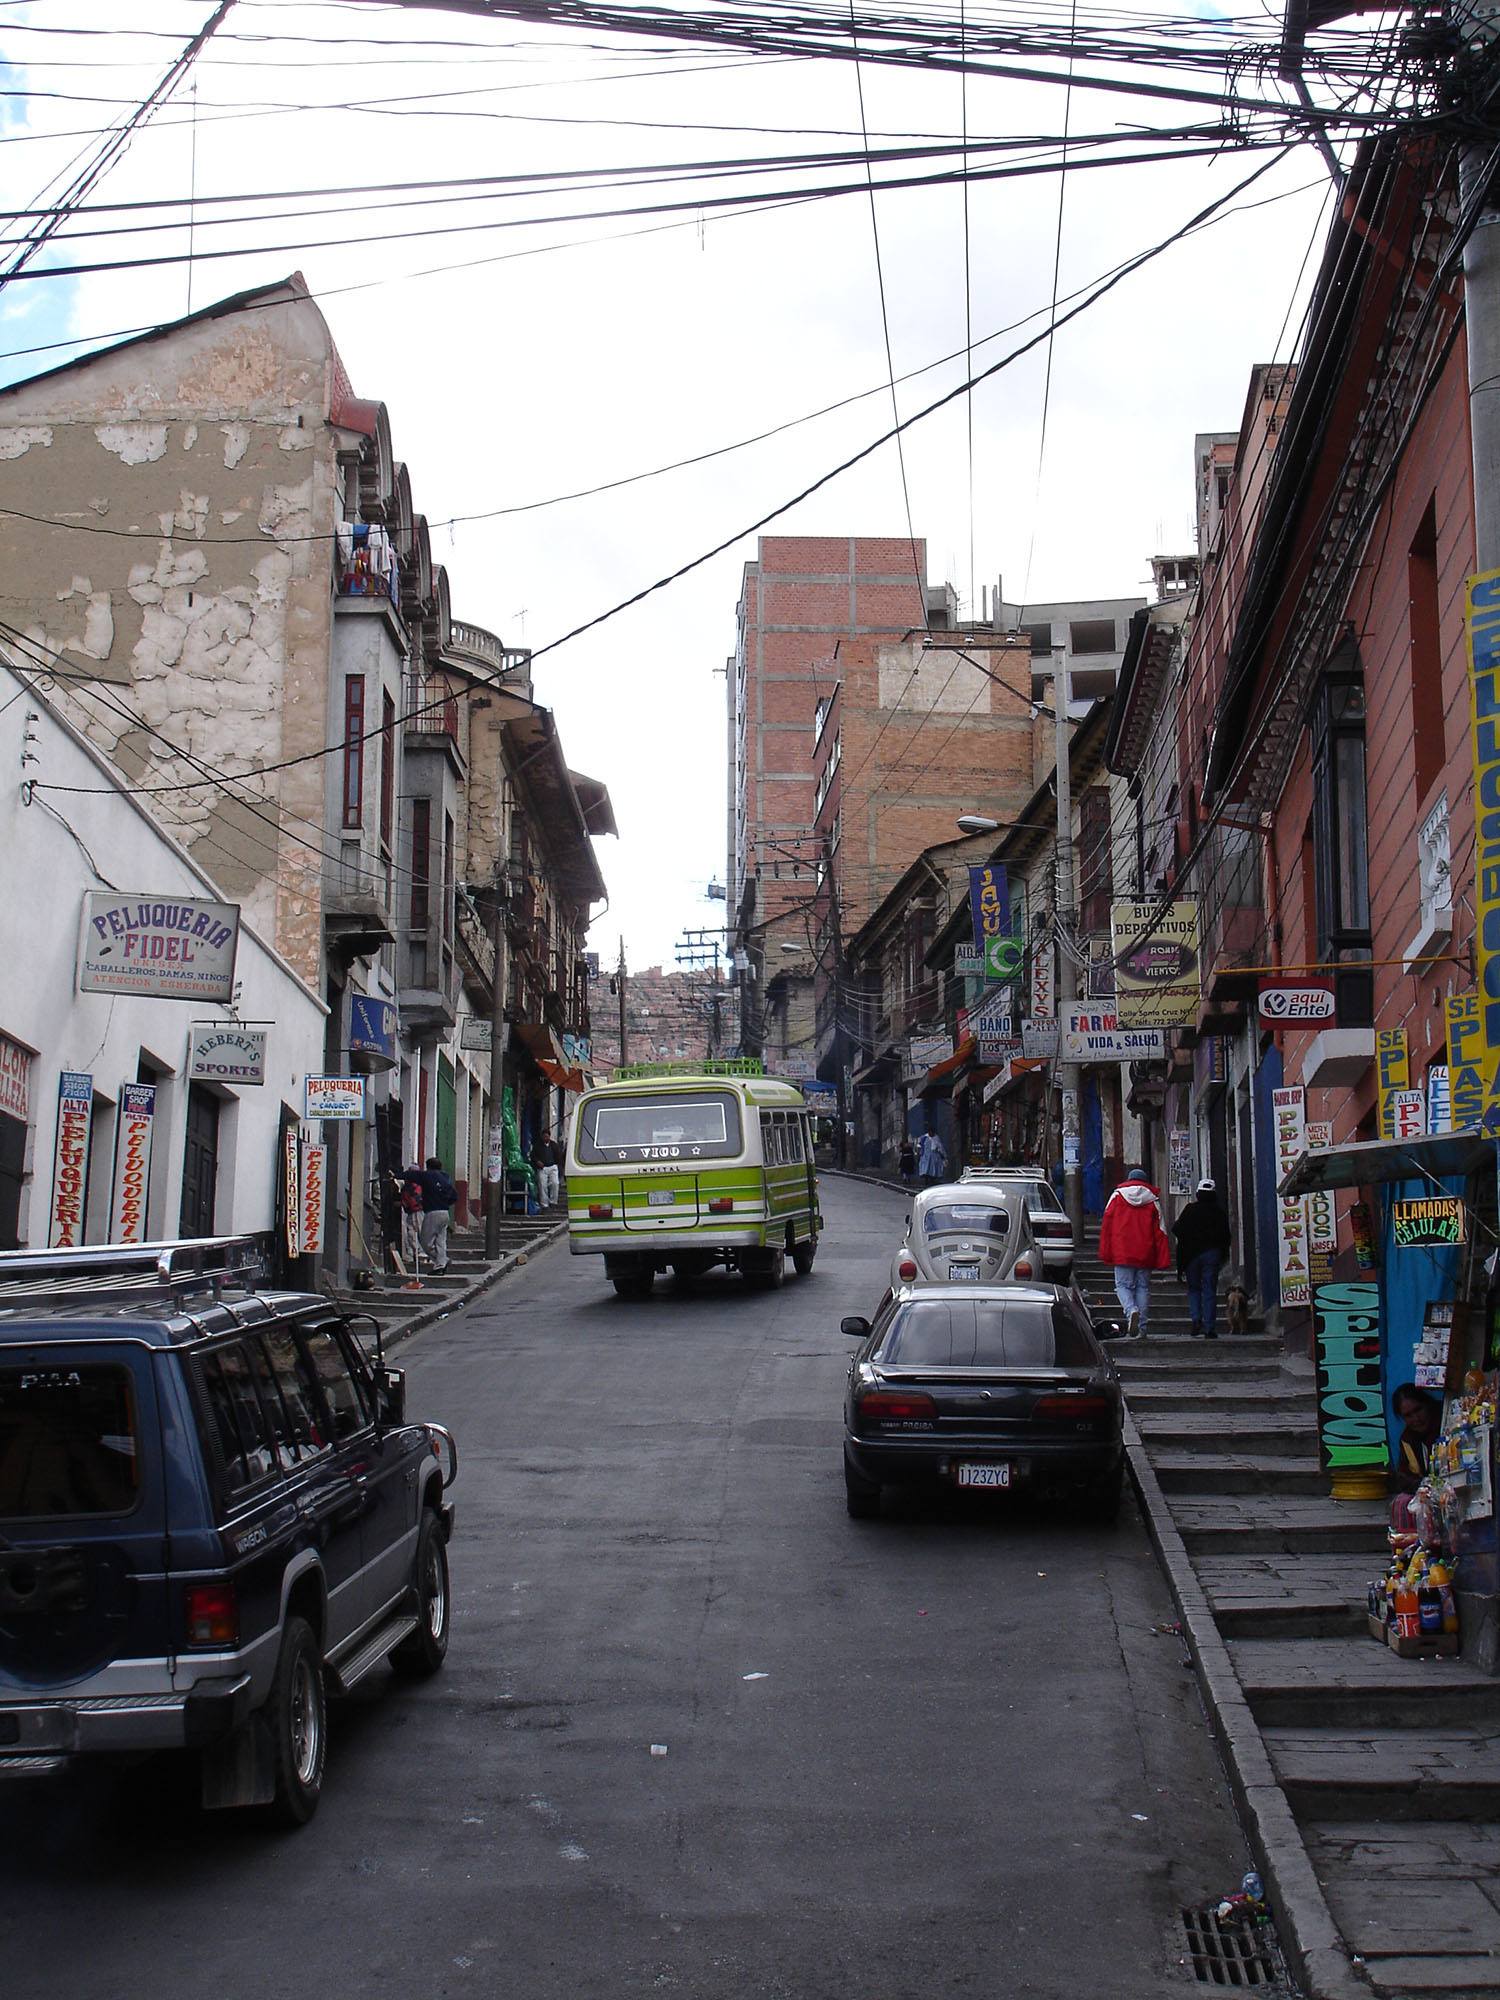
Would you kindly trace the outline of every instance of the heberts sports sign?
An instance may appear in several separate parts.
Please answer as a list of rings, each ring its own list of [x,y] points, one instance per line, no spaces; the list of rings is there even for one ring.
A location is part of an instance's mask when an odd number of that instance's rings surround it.
[[[226,1002],[232,999],[239,920],[238,905],[187,899],[159,899],[94,890],[84,897],[78,985],[81,992],[134,994],[160,998]]]

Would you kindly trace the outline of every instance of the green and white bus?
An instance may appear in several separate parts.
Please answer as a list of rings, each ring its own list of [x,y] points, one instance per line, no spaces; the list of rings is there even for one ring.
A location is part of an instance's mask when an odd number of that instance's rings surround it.
[[[605,1272],[622,1298],[646,1297],[659,1270],[689,1279],[722,1262],[756,1285],[780,1286],[788,1254],[800,1275],[811,1272],[821,1228],[809,1113],[796,1086],[764,1075],[756,1060],[622,1065],[609,1082],[584,1094],[576,1106],[569,1135],[566,1168],[570,1253],[604,1256]]]

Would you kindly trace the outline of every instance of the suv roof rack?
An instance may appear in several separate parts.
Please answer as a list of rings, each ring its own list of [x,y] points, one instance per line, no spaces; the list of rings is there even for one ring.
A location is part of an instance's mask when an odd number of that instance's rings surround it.
[[[201,1293],[254,1288],[266,1280],[265,1256],[257,1240],[247,1235],[199,1239],[182,1239],[134,1245],[107,1245],[0,1252],[0,1305],[20,1300],[155,1296],[170,1301]]]

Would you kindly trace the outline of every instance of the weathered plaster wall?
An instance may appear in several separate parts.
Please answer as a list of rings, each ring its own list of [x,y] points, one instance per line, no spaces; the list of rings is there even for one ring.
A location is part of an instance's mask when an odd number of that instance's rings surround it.
[[[330,739],[327,699],[337,465],[327,414],[332,345],[323,318],[307,298],[288,290],[284,301],[181,327],[0,393],[0,504],[34,519],[0,516],[0,615],[58,675],[56,694],[73,722],[151,797],[154,812],[306,978],[319,976],[324,772],[317,761],[262,777],[257,770],[323,750]],[[239,786],[212,779],[249,773]]]

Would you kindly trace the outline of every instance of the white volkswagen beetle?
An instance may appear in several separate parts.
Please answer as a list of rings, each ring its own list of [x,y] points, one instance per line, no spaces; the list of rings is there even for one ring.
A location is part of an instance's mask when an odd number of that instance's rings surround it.
[[[1039,1281],[1043,1276],[1042,1259],[1031,1230],[1026,1188],[1019,1184],[970,1183],[940,1184],[921,1190],[914,1198],[904,1240],[892,1261],[891,1290],[918,1281],[984,1284]]]

